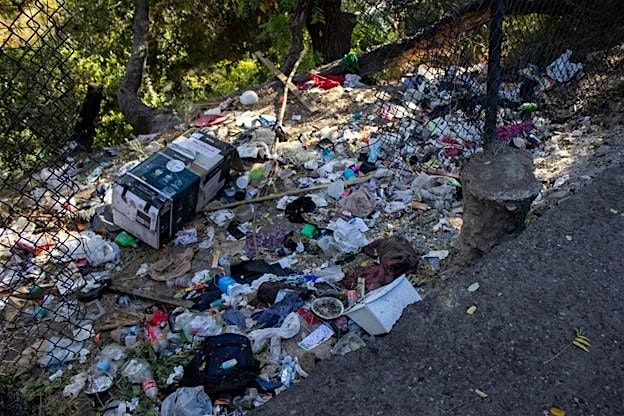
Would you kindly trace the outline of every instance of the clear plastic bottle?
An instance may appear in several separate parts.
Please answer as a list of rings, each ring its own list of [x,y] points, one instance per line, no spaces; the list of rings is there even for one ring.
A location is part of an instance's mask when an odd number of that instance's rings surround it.
[[[157,385],[153,377],[150,365],[145,360],[137,359],[132,359],[126,363],[121,373],[133,384],[141,384],[145,394],[149,399],[153,400],[157,397],[158,391]]]
[[[103,348],[98,355],[94,364],[89,371],[85,388],[86,394],[96,394],[107,390],[113,385],[115,376],[118,370],[123,363],[125,357],[125,353],[123,349],[120,345],[112,344]]]
[[[110,334],[111,338],[116,342],[127,347],[131,347],[135,346],[140,338],[142,338],[142,334],[141,331],[137,331],[137,326],[131,326],[129,327],[122,327],[114,329]]]

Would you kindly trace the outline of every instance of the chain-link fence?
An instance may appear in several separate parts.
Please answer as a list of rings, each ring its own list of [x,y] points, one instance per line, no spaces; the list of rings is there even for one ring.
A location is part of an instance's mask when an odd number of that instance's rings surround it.
[[[551,118],[564,122],[566,115],[577,115],[593,103],[621,73],[621,46],[624,23],[616,1],[578,2],[552,0],[436,1],[401,0],[377,3],[360,0],[357,4],[363,11],[359,17],[360,24],[373,38],[376,33],[365,28],[385,29],[384,36],[400,38],[398,43],[376,46],[360,55],[365,71],[372,65],[384,71],[378,95],[380,129],[371,141],[370,152],[379,153],[396,168],[438,168],[457,173],[466,158],[482,149],[489,139],[493,147],[509,145],[529,149],[540,146],[544,139],[540,127]]]
[[[84,302],[79,302],[80,292],[75,286],[77,274],[88,280],[85,269],[78,269],[74,261],[79,251],[86,257],[84,242],[76,238],[77,224],[73,215],[77,210],[77,195],[84,186],[76,178],[76,173],[81,167],[74,157],[71,144],[74,125],[78,114],[80,92],[71,76],[70,65],[72,46],[64,30],[71,16],[63,1],[14,1],[0,3],[0,190],[0,347],[0,375],[14,376],[29,369],[36,361],[46,366],[61,362],[80,353],[84,341],[92,336],[89,309]]]

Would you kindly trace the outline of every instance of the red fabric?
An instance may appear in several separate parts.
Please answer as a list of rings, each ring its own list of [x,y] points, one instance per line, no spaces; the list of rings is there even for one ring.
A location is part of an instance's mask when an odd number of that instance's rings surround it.
[[[232,118],[232,116],[229,112],[225,114],[216,115],[212,114],[201,114],[191,121],[190,124],[195,127],[202,127],[211,126],[215,125],[220,124]]]
[[[305,81],[299,84],[299,88],[304,89],[309,82],[313,82],[315,86],[325,90],[328,90],[340,86],[344,83],[345,77],[341,75],[332,75],[320,76],[315,74],[311,74]]]
[[[157,326],[164,322],[167,322],[168,318],[168,314],[164,311],[156,310],[152,315],[148,323],[149,323],[150,326]]]

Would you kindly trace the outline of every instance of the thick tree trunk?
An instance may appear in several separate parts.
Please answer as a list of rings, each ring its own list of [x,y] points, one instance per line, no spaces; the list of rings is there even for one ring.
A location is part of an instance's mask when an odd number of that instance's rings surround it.
[[[350,51],[351,43],[351,35],[358,19],[354,14],[341,11],[341,0],[317,0],[318,7],[322,10],[322,21],[311,21],[315,17],[310,14],[307,21],[307,27],[311,38],[314,51],[318,53],[323,63],[331,62],[340,59]]]
[[[146,134],[171,128],[180,120],[170,112],[149,107],[138,98],[138,92],[141,86],[144,67],[147,54],[148,40],[149,9],[148,0],[135,0],[135,13],[133,27],[133,41],[131,55],[126,68],[126,74],[118,94],[118,104],[125,119],[134,129],[137,134]]]
[[[304,48],[304,37],[303,30],[305,27],[309,14],[312,0],[298,0],[292,13],[289,18],[289,26],[292,40],[291,47],[287,55],[281,68],[281,72],[287,75],[291,72],[295,65]]]
[[[358,62],[360,70],[360,75],[370,75],[391,65],[400,65],[404,62],[411,62],[420,55],[429,54],[436,48],[451,48],[458,40],[460,35],[475,29],[489,22],[490,16],[489,9],[490,1],[475,0],[469,4],[458,9],[450,15],[425,28],[418,34],[395,42],[379,46],[361,55]],[[506,16],[524,15],[534,13],[554,15],[562,15],[571,11],[569,0],[553,0],[549,1],[537,0],[517,0],[508,3],[505,12]],[[334,61],[314,70],[320,74],[339,74],[343,72],[340,62],[341,54]],[[304,74],[294,79],[298,82],[306,78],[308,74]]]
[[[81,107],[78,120],[74,128],[73,135],[73,140],[76,141],[81,149],[90,152],[95,136],[95,129],[96,121],[100,111],[101,103],[103,96],[102,88],[96,84],[89,84],[87,90],[85,98]]]

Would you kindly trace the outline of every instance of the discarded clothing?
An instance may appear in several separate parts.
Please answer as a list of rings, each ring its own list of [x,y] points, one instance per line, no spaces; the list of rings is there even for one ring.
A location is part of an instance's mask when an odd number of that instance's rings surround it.
[[[238,309],[231,308],[224,311],[221,316],[225,322],[231,325],[236,325],[241,329],[245,329],[246,325],[246,317]]]
[[[294,234],[293,231],[286,230],[278,227],[266,227],[257,233],[255,241],[255,246],[253,239],[246,239],[245,251],[247,256],[251,257],[255,256],[255,249],[257,248],[258,252],[265,251],[272,253],[277,253],[287,255],[295,251],[296,245],[291,238]]]
[[[199,297],[195,299],[195,303],[191,309],[195,311],[203,311],[207,310],[211,308],[211,304],[221,298],[221,291],[218,289],[212,289],[208,291],[203,293]]]
[[[307,221],[303,218],[302,214],[312,212],[316,209],[316,205],[311,198],[306,196],[307,197],[301,197],[288,204],[285,211],[287,217],[290,222],[295,223],[304,223]]]
[[[511,124],[504,126],[498,127],[496,130],[496,136],[498,141],[504,142],[512,139],[524,133],[528,133],[534,130],[535,127],[532,122],[521,122],[519,123]]]
[[[363,252],[370,257],[379,257],[379,263],[365,267],[348,274],[342,282],[345,287],[349,289],[354,289],[357,285],[358,278],[364,278],[366,282],[366,287],[367,291],[375,289],[391,282],[402,274],[412,272],[417,269],[419,256],[409,242],[399,237],[392,237],[390,238],[377,240],[363,248]]]
[[[339,204],[342,209],[347,211],[357,217],[367,218],[375,209],[375,201],[371,195],[364,189],[358,189],[346,197],[339,201]]]
[[[258,278],[265,274],[272,274],[278,276],[286,276],[290,274],[287,270],[283,268],[278,264],[269,264],[263,260],[249,260],[231,266],[231,275],[239,284],[249,284]]]
[[[287,292],[283,299],[263,311],[254,314],[252,317],[257,323],[259,328],[264,328],[277,327],[281,325],[286,317],[292,312],[296,311],[304,303],[300,293],[292,292]]]
[[[316,87],[327,90],[340,86],[344,83],[346,77],[339,75],[328,75],[322,76],[314,74],[311,74],[306,80],[299,84],[299,88],[302,89]]]

